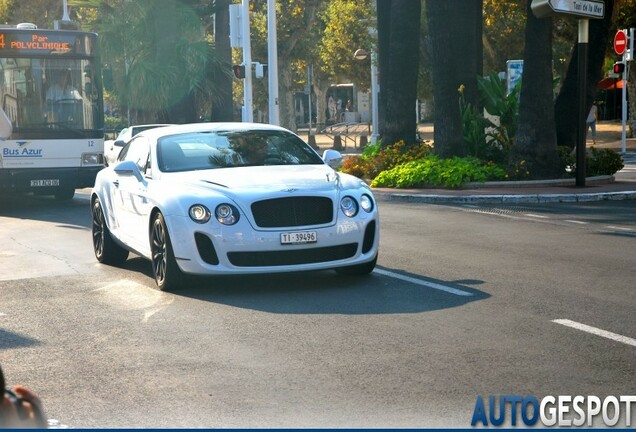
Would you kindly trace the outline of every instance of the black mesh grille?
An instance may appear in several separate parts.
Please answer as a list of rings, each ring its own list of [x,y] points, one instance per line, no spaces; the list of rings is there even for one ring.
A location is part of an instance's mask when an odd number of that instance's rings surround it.
[[[233,265],[241,267],[276,266],[308,264],[313,263],[326,262],[349,258],[355,255],[358,247],[356,243],[342,245],[311,249],[259,252],[232,252],[228,253],[228,258]]]
[[[195,233],[195,240],[198,251],[200,256],[206,263],[214,265],[218,265],[219,261],[213,244],[211,240],[207,235],[200,233]]]
[[[375,221],[371,221],[367,226],[365,230],[364,238],[362,248],[362,253],[366,253],[370,251],[373,245],[375,238],[375,231],[376,225]]]
[[[333,204],[331,199],[323,197],[291,197],[287,198],[281,198],[259,201],[252,204],[251,208],[256,224],[260,227],[268,228],[277,227],[289,227],[315,225],[330,223],[333,217]]]

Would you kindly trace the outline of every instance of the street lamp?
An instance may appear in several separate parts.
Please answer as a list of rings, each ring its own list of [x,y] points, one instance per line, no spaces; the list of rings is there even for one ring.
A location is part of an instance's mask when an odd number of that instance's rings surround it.
[[[376,55],[375,51],[371,51],[371,83],[372,127],[372,132],[370,141],[372,145],[377,142],[379,138],[379,131],[378,126],[379,122],[378,107],[378,72],[376,62]],[[356,60],[361,61],[366,60],[369,56],[366,50],[360,48],[355,51],[353,58]]]
[[[362,61],[367,59],[368,55],[367,51],[362,48],[358,49],[357,49],[354,54],[354,59]]]

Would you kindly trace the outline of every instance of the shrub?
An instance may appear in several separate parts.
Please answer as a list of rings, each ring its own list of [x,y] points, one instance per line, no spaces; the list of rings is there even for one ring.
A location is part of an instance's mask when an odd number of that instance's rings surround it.
[[[571,176],[575,169],[576,159],[573,153],[571,148],[567,146],[559,146],[558,148],[559,164],[560,172],[564,176]]]
[[[612,175],[621,170],[624,166],[623,160],[620,154],[614,150],[610,149],[598,149],[591,147],[586,153],[586,177],[605,175]],[[559,160],[561,171],[567,177],[572,177],[576,175],[576,152],[565,146],[559,146]]]
[[[360,178],[368,178],[367,173],[371,171],[371,169],[369,166],[369,162],[361,156],[356,155],[345,158],[340,168],[340,171],[353,175]]]
[[[485,164],[474,157],[443,159],[433,155],[424,158],[415,160],[395,167],[389,170],[381,172],[371,183],[371,187],[394,187],[398,188],[421,187],[429,185],[451,187],[460,187],[463,183],[474,181],[481,182],[503,179],[505,174],[504,170],[492,163]]]
[[[617,152],[611,149],[597,149],[592,146],[586,157],[586,176],[613,175],[624,167],[623,159]]]
[[[367,146],[362,155],[348,157],[341,166],[340,171],[364,178],[372,180],[382,171],[393,168],[401,164],[422,158],[432,152],[432,148],[427,144],[407,145],[403,140],[391,145],[383,148],[379,143]]]
[[[525,160],[520,161],[515,163],[507,167],[507,171],[505,177],[506,180],[525,180],[530,178],[530,172]]]

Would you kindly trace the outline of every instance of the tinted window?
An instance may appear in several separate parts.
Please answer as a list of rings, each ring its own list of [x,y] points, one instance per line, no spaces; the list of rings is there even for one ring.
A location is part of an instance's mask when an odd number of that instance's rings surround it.
[[[136,163],[142,173],[144,172],[148,164],[149,156],[149,144],[147,138],[142,136],[140,136],[131,140],[122,150],[118,158],[118,161],[132,161]]]
[[[282,131],[233,131],[229,132],[194,132],[168,136],[161,138],[158,142],[158,160],[160,169],[165,172],[211,169],[246,166],[323,164],[322,160],[306,143],[296,136],[290,133]]]

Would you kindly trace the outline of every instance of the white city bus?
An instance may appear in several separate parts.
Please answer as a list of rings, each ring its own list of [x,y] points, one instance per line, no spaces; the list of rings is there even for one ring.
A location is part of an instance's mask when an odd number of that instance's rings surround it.
[[[41,30],[32,24],[21,24],[15,27],[0,27],[0,120],[8,124],[0,128],[0,191],[24,191],[52,195],[59,199],[69,199],[73,197],[75,189],[93,186],[96,173],[103,168],[104,122],[102,86],[97,37],[95,33],[67,30]]]

